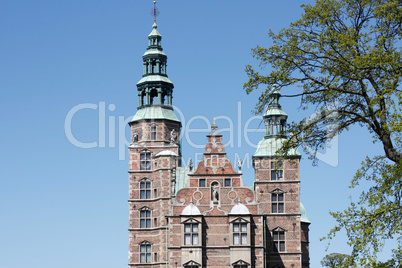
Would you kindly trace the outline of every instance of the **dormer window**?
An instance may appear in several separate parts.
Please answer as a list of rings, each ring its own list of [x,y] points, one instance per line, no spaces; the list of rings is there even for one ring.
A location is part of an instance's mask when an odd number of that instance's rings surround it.
[[[184,226],[184,244],[187,245],[198,245],[199,243],[199,223],[197,222],[195,223],[185,223]]]
[[[247,223],[233,223],[233,244],[236,245],[246,245],[247,243]]]
[[[198,220],[194,218],[190,218],[182,223],[183,239],[183,245],[188,246],[193,246],[191,245],[197,246],[201,245],[200,236],[201,238],[201,222]]]
[[[248,234],[250,231],[249,221],[246,220],[240,217],[231,222],[231,227],[232,245],[249,245],[249,238]]]

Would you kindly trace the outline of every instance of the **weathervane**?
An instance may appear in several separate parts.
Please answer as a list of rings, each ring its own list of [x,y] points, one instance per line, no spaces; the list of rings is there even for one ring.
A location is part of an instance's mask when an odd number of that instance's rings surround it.
[[[151,14],[154,18],[154,23],[156,23],[156,18],[160,13],[158,9],[156,7],[156,0],[153,1],[154,5],[154,6],[151,11]]]

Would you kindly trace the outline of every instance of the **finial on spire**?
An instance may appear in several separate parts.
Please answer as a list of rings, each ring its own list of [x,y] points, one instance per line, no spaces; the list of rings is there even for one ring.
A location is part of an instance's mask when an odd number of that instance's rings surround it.
[[[156,18],[160,13],[156,6],[156,0],[153,1],[154,6],[151,12],[151,16],[152,14],[154,18],[154,25],[156,25]]]
[[[213,119],[213,124],[211,126],[211,130],[213,133],[213,131],[218,129],[218,127],[215,122],[215,116]]]

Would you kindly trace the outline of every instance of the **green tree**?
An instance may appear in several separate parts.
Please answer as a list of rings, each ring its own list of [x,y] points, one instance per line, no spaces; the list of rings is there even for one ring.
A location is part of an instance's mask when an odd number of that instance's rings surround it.
[[[347,268],[352,267],[353,261],[352,257],[350,255],[337,253],[332,253],[327,255],[322,259],[321,264],[323,267],[336,268]]]
[[[381,144],[384,151],[383,155],[367,157],[353,179],[350,187],[355,187],[362,180],[371,181],[371,187],[362,193],[357,203],[353,203],[344,211],[331,213],[338,223],[330,232],[326,239],[332,239],[340,229],[345,229],[348,237],[348,244],[352,246],[352,257],[364,259],[373,256],[382,249],[384,240],[397,238],[398,246],[394,250],[395,254],[402,252],[402,213],[401,209],[402,183],[402,115],[401,111],[402,93],[400,86],[402,74],[402,58],[400,44],[402,36],[402,1],[395,0],[317,0],[315,5],[301,5],[304,9],[302,17],[277,33],[269,32],[269,36],[273,43],[269,48],[258,46],[253,49],[253,55],[260,63],[261,72],[249,65],[245,67],[249,78],[243,89],[248,93],[265,85],[254,111],[260,113],[269,100],[270,85],[277,84],[281,87],[297,88],[296,92],[285,96],[292,97],[301,96],[301,108],[306,109],[312,106],[317,112],[313,120],[304,119],[289,125],[290,139],[277,154],[284,156],[289,148],[296,147],[302,142],[313,152],[305,150],[314,161],[317,151],[325,147],[326,143],[336,135],[348,130],[350,126],[357,125],[364,127],[372,134],[373,141]],[[269,72],[265,72],[265,67],[269,67]]]

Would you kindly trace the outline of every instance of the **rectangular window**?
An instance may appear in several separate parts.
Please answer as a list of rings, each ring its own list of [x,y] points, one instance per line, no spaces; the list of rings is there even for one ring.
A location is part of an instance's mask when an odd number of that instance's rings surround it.
[[[199,179],[199,187],[206,187],[206,179]]]
[[[273,234],[273,251],[276,252],[284,252],[285,250],[285,232],[283,231],[274,231]]]
[[[151,183],[149,182],[140,182],[140,199],[150,199],[151,197],[151,192],[150,187],[151,189]]]
[[[140,248],[140,263],[151,263],[151,245],[141,245]]]
[[[144,210],[140,211],[140,228],[151,228],[151,212],[147,210]]]
[[[247,241],[247,224],[245,223],[233,223],[233,244],[236,245],[244,245],[248,244]]]
[[[199,234],[198,223],[186,223],[184,226],[184,244],[187,245],[198,245],[199,243]]]
[[[272,193],[272,200],[271,198],[272,204],[272,213],[284,213],[284,194],[282,193]]]
[[[231,187],[231,179],[229,178],[225,178],[224,183],[225,187]]]
[[[149,153],[141,153],[140,156],[140,170],[151,170],[151,154]]]
[[[283,163],[280,161],[276,161],[278,162],[271,162],[271,180],[279,180],[283,179]]]
[[[156,126],[154,125],[152,126],[151,127],[151,140],[156,140],[156,135],[157,137],[156,132]]]

